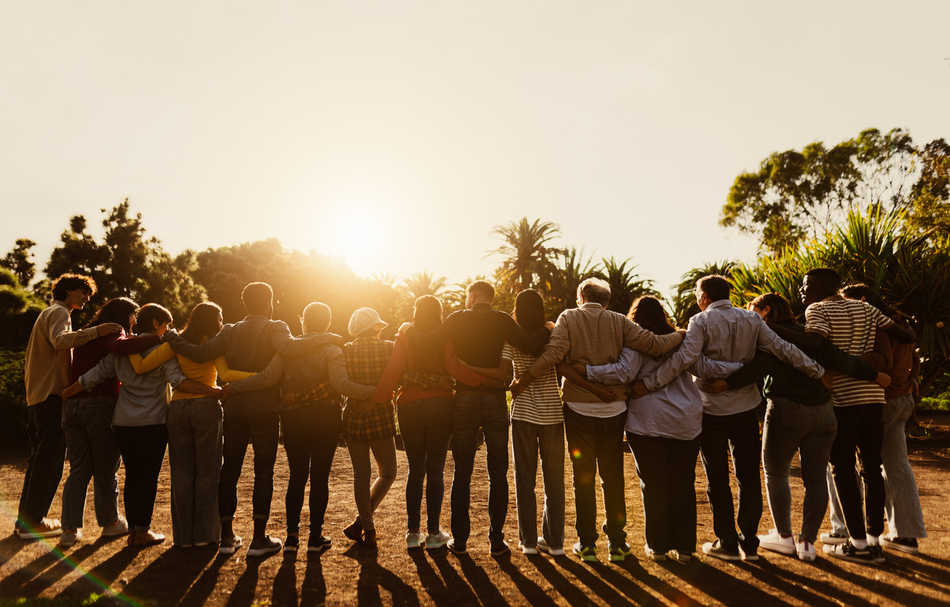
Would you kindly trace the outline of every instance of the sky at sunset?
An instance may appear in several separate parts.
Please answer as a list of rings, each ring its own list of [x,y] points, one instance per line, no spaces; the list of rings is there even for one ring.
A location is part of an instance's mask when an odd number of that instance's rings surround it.
[[[455,281],[490,270],[498,261],[484,253],[499,244],[491,228],[526,215],[559,223],[562,243],[598,256],[630,257],[664,292],[690,267],[725,258],[754,259],[755,241],[718,226],[719,211],[734,178],[770,153],[822,140],[831,145],[869,128],[906,127],[917,142],[950,136],[950,2],[650,2],[394,2],[51,2],[5,2],[0,32],[0,194],[6,220],[0,224],[0,253],[24,236],[37,241],[40,269],[72,214],[82,213],[98,227],[99,210],[129,198],[150,231],[173,253],[277,236],[288,247],[341,256],[360,273],[407,274],[425,269]]]

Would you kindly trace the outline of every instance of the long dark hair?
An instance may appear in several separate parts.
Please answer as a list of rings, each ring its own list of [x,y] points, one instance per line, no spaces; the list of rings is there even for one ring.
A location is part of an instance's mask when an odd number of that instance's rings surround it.
[[[768,322],[782,322],[794,319],[790,304],[784,297],[777,293],[772,292],[757,296],[751,303],[753,307],[759,310],[769,306],[770,310],[765,319]]]
[[[445,342],[441,329],[443,312],[441,302],[435,297],[431,295],[424,295],[417,298],[414,303],[412,322],[406,333],[410,358],[425,370],[438,371],[443,368],[443,357]]]
[[[220,306],[213,302],[203,302],[196,305],[191,311],[186,326],[182,333],[182,337],[188,341],[195,344],[200,344],[205,338],[209,338],[217,334],[219,327],[219,320],[222,314]]]
[[[155,303],[149,303],[139,308],[136,318],[136,323],[134,329],[135,333],[140,334],[154,331],[154,321],[158,321],[159,323],[170,322],[174,319],[171,314],[165,307]]]
[[[516,297],[512,316],[518,325],[522,327],[526,332],[532,332],[543,327],[545,320],[545,314],[543,300],[539,292],[534,289],[526,289],[519,292]]]
[[[642,296],[633,303],[628,313],[628,318],[638,324],[642,327],[656,334],[666,334],[674,332],[676,329],[669,321],[663,308],[659,300],[651,296]]]
[[[131,332],[130,321],[130,317],[136,313],[138,309],[138,304],[130,298],[124,297],[119,297],[108,300],[101,306],[86,326],[87,328],[107,323],[115,323],[121,325],[127,334]]]

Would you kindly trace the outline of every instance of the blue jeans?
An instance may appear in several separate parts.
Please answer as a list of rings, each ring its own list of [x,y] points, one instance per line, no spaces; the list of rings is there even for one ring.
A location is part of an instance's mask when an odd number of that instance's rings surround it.
[[[470,534],[470,488],[479,431],[483,432],[487,453],[487,464],[490,484],[489,495],[490,541],[495,542],[503,540],[503,530],[508,508],[508,409],[504,391],[464,390],[457,393],[455,406],[452,445],[455,468],[451,494],[451,526],[453,538],[458,546],[464,546]]]
[[[63,491],[63,526],[68,529],[78,529],[83,527],[84,512],[87,489],[90,478],[94,481],[94,503],[97,523],[103,527],[116,522],[118,518],[117,498],[118,490],[116,473],[119,465],[119,449],[111,424],[115,402],[115,397],[99,396],[68,399],[63,406],[62,423],[70,466],[69,473]]]

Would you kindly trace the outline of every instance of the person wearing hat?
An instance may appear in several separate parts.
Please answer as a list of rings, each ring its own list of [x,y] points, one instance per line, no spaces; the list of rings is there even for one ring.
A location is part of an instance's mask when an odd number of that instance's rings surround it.
[[[354,493],[358,514],[357,520],[343,530],[347,538],[376,547],[376,531],[372,515],[393,484],[396,475],[395,432],[394,410],[391,400],[376,403],[372,398],[360,399],[348,397],[343,412],[343,431],[353,467]],[[348,332],[354,339],[343,346],[348,376],[355,383],[375,386],[383,375],[394,349],[394,342],[379,338],[381,331],[388,326],[373,308],[363,307],[354,311],[349,320]],[[371,485],[370,451],[376,461],[379,475]]]

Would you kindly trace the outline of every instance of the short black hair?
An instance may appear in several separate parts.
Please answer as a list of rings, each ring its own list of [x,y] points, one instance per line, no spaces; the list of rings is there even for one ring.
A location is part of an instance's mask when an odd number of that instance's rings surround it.
[[[835,294],[841,286],[841,280],[840,276],[835,270],[828,268],[816,268],[806,272],[805,276],[809,278],[811,283],[818,288],[822,297],[830,296]]]
[[[173,318],[169,310],[157,303],[149,303],[139,308],[136,318],[135,332],[139,334],[152,331],[154,330],[154,321],[158,321],[159,323],[172,322]]]
[[[246,311],[251,314],[266,314],[273,302],[273,289],[267,282],[251,282],[244,287],[241,294],[242,303]]]
[[[840,294],[845,297],[852,299],[859,299],[863,298],[869,302],[876,300],[876,294],[872,288],[864,283],[855,283],[844,286],[840,290]]]
[[[724,276],[716,274],[703,277],[698,280],[696,284],[697,288],[708,296],[711,301],[715,301],[729,299],[732,286],[731,282]]]
[[[61,301],[64,300],[68,293],[75,290],[82,290],[87,293],[90,297],[95,294],[97,289],[95,281],[91,277],[84,275],[69,273],[61,275],[52,282],[52,291],[53,299]]]
[[[495,293],[495,288],[491,283],[485,280],[477,280],[468,285],[467,292],[482,296],[486,298],[490,301],[494,299]]]

